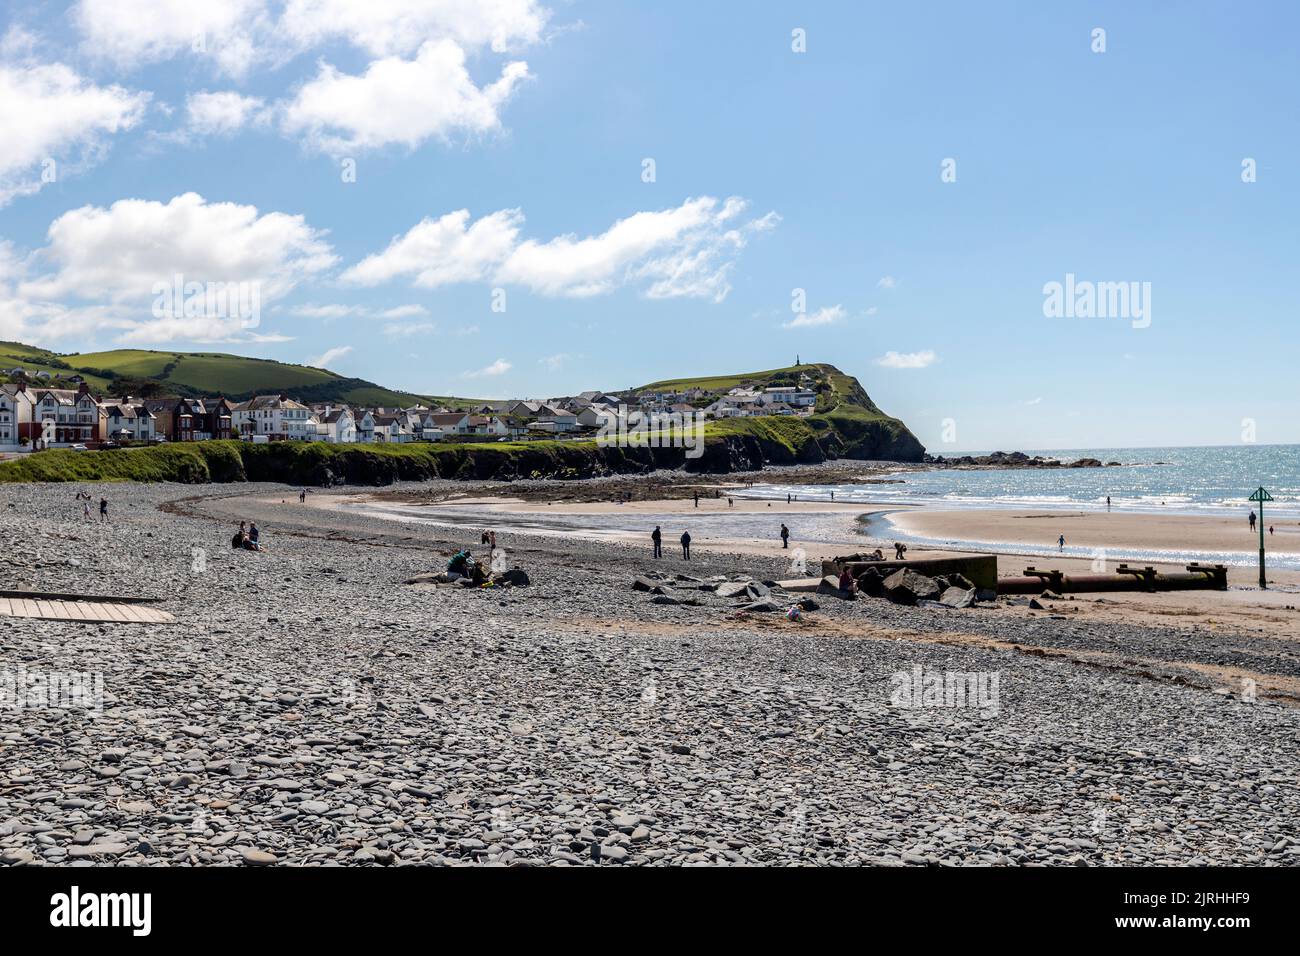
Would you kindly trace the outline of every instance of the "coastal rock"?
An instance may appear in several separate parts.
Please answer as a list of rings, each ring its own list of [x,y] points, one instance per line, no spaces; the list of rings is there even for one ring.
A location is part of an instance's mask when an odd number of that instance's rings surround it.
[[[933,600],[939,597],[940,590],[932,579],[909,568],[903,568],[886,577],[883,582],[883,590],[885,597],[896,603],[905,604],[914,604],[921,600]]]
[[[974,588],[966,589],[953,586],[946,589],[939,598],[939,603],[948,607],[959,609],[973,606],[976,601],[976,592]]]

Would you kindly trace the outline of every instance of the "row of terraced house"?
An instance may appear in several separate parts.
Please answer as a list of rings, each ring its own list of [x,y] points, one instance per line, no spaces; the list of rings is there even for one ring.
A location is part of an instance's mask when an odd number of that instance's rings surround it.
[[[407,407],[362,407],[339,403],[304,404],[284,394],[260,395],[238,403],[222,398],[185,398],[98,397],[84,382],[75,390],[18,384],[0,385],[0,448],[98,447],[125,442],[182,442],[238,438],[253,441],[397,442],[438,441],[472,435],[484,440],[576,436],[593,433],[620,414],[698,414],[711,418],[758,415],[808,415],[815,409],[817,393],[804,387],[735,388],[721,395],[694,389],[679,391],[631,391],[620,394],[593,391],[543,401],[522,399],[486,402],[466,410],[418,405]]]

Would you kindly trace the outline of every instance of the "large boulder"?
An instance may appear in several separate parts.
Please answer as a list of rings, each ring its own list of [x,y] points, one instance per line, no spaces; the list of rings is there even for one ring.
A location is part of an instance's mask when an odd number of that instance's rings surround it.
[[[879,570],[873,567],[868,567],[857,579],[859,592],[873,596],[881,596],[883,592],[883,585],[884,579]]]
[[[654,588],[658,586],[657,583],[644,577],[639,576],[633,580],[632,589],[637,591],[650,592],[654,590]]]
[[[518,587],[525,587],[531,584],[529,576],[523,569],[517,568],[513,568],[499,574],[495,580],[497,584],[508,585]]]
[[[939,603],[952,608],[965,608],[973,606],[976,601],[976,592],[974,588],[966,589],[954,586],[945,589],[939,599]]]
[[[884,595],[890,600],[896,603],[914,605],[920,600],[936,600],[940,593],[938,586],[931,578],[907,568],[903,568],[886,577],[883,582]]]

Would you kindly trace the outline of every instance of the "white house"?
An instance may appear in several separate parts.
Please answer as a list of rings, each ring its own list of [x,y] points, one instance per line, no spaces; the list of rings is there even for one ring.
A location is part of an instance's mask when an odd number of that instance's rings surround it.
[[[29,433],[32,421],[33,401],[23,384],[9,385],[0,385],[0,447],[8,449],[17,448],[21,443],[20,439]]]
[[[346,407],[335,407],[327,406],[322,410],[317,410],[316,417],[319,423],[318,434],[322,440],[331,443],[356,443],[358,431],[352,411]]]
[[[783,403],[795,408],[815,406],[817,397],[816,392],[791,386],[767,387],[759,398],[760,403],[765,404]]]
[[[356,420],[356,441],[366,443],[375,442],[375,418],[372,412],[368,411],[362,411],[360,415]]]
[[[157,435],[156,417],[142,401],[134,400],[130,395],[119,398],[111,398],[104,400],[103,404],[106,415],[106,438],[114,440],[152,441]]]
[[[273,396],[257,396],[232,408],[232,425],[235,433],[244,437],[264,436],[269,440],[318,440],[318,422],[310,408],[283,395]]]

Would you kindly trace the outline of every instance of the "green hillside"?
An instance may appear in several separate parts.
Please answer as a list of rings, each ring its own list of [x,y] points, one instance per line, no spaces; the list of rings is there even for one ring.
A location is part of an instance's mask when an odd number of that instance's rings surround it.
[[[284,392],[303,402],[344,402],[367,406],[405,406],[420,403],[466,409],[478,403],[475,399],[445,396],[429,396],[391,390],[366,380],[345,377],[324,369],[219,353],[194,353],[125,349],[98,352],[62,354],[17,343],[0,342],[0,372],[20,367],[53,387],[75,387],[72,376],[81,376],[97,394],[215,396],[240,401],[257,394]],[[787,461],[814,461],[832,457],[913,461],[921,458],[925,450],[903,423],[881,411],[856,379],[829,364],[804,364],[758,372],[663,380],[641,388],[658,391],[700,389],[708,393],[694,403],[700,408],[736,386],[759,388],[798,384],[818,392],[815,414],[806,418],[784,417],[740,418],[709,422],[706,433],[711,440],[721,440],[732,453],[771,459],[772,453]]]
[[[198,397],[222,396],[238,402],[259,393],[291,392],[296,399],[312,402],[328,401],[390,406],[429,403],[430,397],[392,390],[362,379],[344,377],[324,369],[220,353],[193,353],[124,349],[90,353],[62,354],[18,343],[0,342],[0,371],[21,367],[30,373],[45,372],[50,377],[38,376],[35,381],[58,387],[76,387],[68,380],[72,375],[84,378],[96,392],[104,394],[175,394]]]

